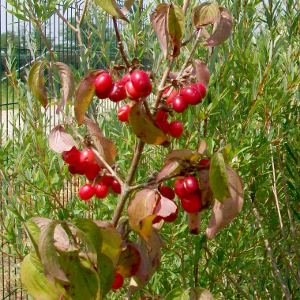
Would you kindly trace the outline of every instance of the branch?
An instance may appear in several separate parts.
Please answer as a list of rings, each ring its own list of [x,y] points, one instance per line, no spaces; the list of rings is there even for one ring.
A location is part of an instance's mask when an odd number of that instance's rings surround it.
[[[77,28],[76,28],[62,15],[56,7],[55,9],[54,9],[56,13],[63,21],[72,31],[77,32]]]
[[[125,63],[127,68],[131,67],[130,66],[130,65],[126,57],[123,46],[120,36],[117,24],[117,20],[116,17],[113,17],[113,21],[114,27],[116,33],[116,37],[117,39],[120,52]]]

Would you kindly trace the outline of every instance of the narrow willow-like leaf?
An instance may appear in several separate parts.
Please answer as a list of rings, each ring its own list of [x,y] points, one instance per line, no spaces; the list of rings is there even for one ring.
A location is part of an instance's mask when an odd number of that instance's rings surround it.
[[[226,172],[226,168],[224,160],[222,153],[215,153],[211,160],[210,175],[210,185],[213,192],[214,196],[219,202],[223,203],[226,199],[230,197],[230,193],[229,193],[227,176]]]
[[[233,23],[232,17],[229,11],[225,8],[221,7],[220,10],[221,15],[219,24],[217,26],[212,34],[203,44],[203,45],[208,46],[216,46],[220,45],[226,41],[230,36],[232,31]]]
[[[111,0],[95,0],[95,1],[98,5],[112,16],[115,17],[122,19],[127,22],[129,22],[127,18],[126,18],[116,2],[117,1]]]
[[[185,17],[182,10],[180,6],[175,4],[170,4],[169,8],[168,19],[168,31],[170,35],[172,43],[173,43],[173,57],[177,57],[180,53],[180,49],[182,40],[184,35],[185,23]]]
[[[43,106],[44,107],[46,107],[48,102],[47,99],[47,95],[44,80],[44,76],[43,74],[44,70],[44,66],[47,64],[44,62],[36,62],[31,68],[28,75],[28,85],[30,89],[33,94],[40,102]]]

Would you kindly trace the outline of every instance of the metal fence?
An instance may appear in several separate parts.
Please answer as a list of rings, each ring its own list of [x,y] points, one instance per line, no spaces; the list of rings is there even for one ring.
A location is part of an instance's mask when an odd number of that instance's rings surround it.
[[[17,80],[25,81],[25,69],[29,67],[34,61],[44,56],[48,56],[49,52],[45,46],[39,33],[30,22],[21,21],[8,12],[11,8],[6,1],[0,0],[1,25],[0,26],[0,59],[1,63],[0,74],[0,124],[2,131],[0,147],[3,142],[9,139],[13,136],[15,130],[22,128],[22,120],[19,113],[18,99],[10,83],[11,72],[10,67],[13,66],[14,74]],[[52,49],[57,54],[57,60],[65,63],[77,69],[79,67],[79,53],[77,40],[75,34],[56,13],[44,24],[44,34]],[[28,299],[28,295],[22,289],[20,285],[19,276],[20,259],[11,256],[3,250],[0,257],[0,299]],[[79,6],[77,10],[73,6],[64,13],[64,17],[71,22],[76,16],[76,12],[81,10],[82,1],[78,1]],[[1,211],[0,228],[0,233],[4,234],[5,230],[3,214],[3,198],[0,194],[0,207]],[[49,109],[49,113],[48,117],[54,121],[50,123],[53,128],[56,122],[54,109]],[[109,19],[107,25],[106,38],[109,38],[111,28],[113,28],[111,19]],[[72,187],[67,187],[66,197],[64,197],[63,202],[67,201],[72,193]],[[1,249],[5,249],[5,247],[10,247],[2,236],[0,236]],[[100,67],[103,62],[97,61],[94,68]],[[34,49],[31,49],[29,41],[34,41]],[[7,193],[2,189],[0,183],[0,193]],[[63,14],[62,7],[58,6],[58,10]],[[15,230],[22,232],[15,224]],[[112,56],[115,50],[112,47]],[[11,123],[14,118],[14,124]],[[9,61],[13,58],[13,62]]]

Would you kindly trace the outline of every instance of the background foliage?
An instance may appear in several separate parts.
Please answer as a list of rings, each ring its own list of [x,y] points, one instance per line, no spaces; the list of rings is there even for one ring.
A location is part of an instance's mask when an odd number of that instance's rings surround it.
[[[295,0],[281,1],[256,1],[235,0],[218,2],[230,10],[234,20],[234,28],[230,40],[220,47],[210,48],[198,47],[195,56],[205,60],[212,75],[208,94],[202,106],[189,108],[185,121],[186,134],[172,145],[173,149],[188,148],[193,151],[203,137],[207,141],[210,153],[229,143],[233,145],[232,165],[242,177],[245,190],[245,203],[242,211],[232,224],[223,230],[211,241],[205,241],[204,232],[197,236],[188,234],[186,214],[181,211],[175,223],[166,224],[161,233],[168,249],[164,249],[159,271],[154,275],[144,292],[152,296],[164,295],[177,286],[201,286],[207,288],[218,299],[300,299],[299,214],[300,184],[300,142],[299,137],[300,69],[300,2]],[[110,220],[117,201],[111,194],[106,201],[85,203],[78,199],[77,192],[80,179],[70,176],[61,158],[48,148],[46,134],[51,126],[49,115],[42,111],[29,92],[26,82],[16,76],[14,51],[6,60],[7,69],[12,75],[10,83],[19,100],[19,112],[23,126],[15,126],[13,139],[6,140],[3,136],[0,151],[1,167],[1,239],[2,255],[24,257],[28,250],[22,227],[23,221],[33,216],[64,219],[87,216],[97,219]],[[90,3],[85,21],[82,26],[84,49],[81,56],[85,63],[73,66],[77,82],[88,70],[109,65],[113,58],[117,63],[120,59],[112,30],[109,38],[104,39],[109,23],[106,14]],[[145,9],[131,14],[129,24],[122,23],[121,35],[129,60],[138,57],[157,74],[158,80],[165,63],[159,44],[149,24],[149,14],[154,8],[145,4]],[[120,168],[120,177],[124,177],[129,165],[135,141],[129,128],[117,120],[115,110],[100,109],[102,104],[95,101],[89,112],[98,119],[102,132],[115,142],[119,150],[117,163]],[[146,146],[135,180],[136,183],[142,183],[154,172],[160,171],[163,161],[163,148]],[[190,49],[185,48],[176,61],[176,68],[180,68]],[[108,299],[118,299],[127,292],[125,288],[109,295]],[[204,213],[202,222],[204,231],[210,216]],[[60,60],[53,49],[53,57]]]

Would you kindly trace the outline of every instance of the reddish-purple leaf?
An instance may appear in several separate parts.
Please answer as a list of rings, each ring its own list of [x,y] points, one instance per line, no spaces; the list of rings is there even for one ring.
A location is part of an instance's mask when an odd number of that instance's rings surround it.
[[[61,80],[61,84],[63,89],[63,93],[61,105],[63,105],[68,101],[72,99],[73,94],[75,90],[75,81],[73,73],[70,67],[67,65],[61,62],[57,62],[53,64],[57,67],[60,74]]]
[[[212,202],[213,198],[213,193],[210,186],[209,174],[209,170],[200,170],[199,173],[199,183],[201,190],[202,209],[209,207]]]
[[[98,151],[100,155],[104,158],[106,162],[110,165],[114,164],[115,158],[117,155],[117,149],[114,143],[114,142],[103,136],[103,134],[98,125],[95,123],[90,119],[86,117],[84,117],[83,123],[86,125],[87,129],[93,140],[94,144]],[[98,164],[102,167],[104,167],[103,163],[102,162],[98,157],[96,160]]]
[[[205,87],[207,89],[209,85],[210,75],[209,71],[205,63],[198,59],[195,60],[196,70],[197,82],[198,82],[202,83]]]
[[[176,213],[178,208],[177,204],[173,201],[167,198],[163,197],[161,197],[154,209],[153,214],[164,219],[168,218],[169,216],[174,214]]]
[[[144,253],[142,248],[140,244],[135,243],[131,242],[132,246],[133,244],[134,246],[139,253],[141,260],[141,262],[137,271],[135,275],[134,276],[139,278],[143,280],[147,280],[149,278],[148,273],[147,262],[145,253]]]
[[[125,0],[124,3],[124,4],[121,10],[124,15],[126,15],[130,10],[135,0]]]
[[[75,101],[74,108],[75,116],[77,120],[79,126],[83,123],[84,115],[85,117],[86,110],[90,102],[94,95],[95,89],[94,82],[97,76],[102,73],[106,71],[103,70],[95,70],[91,72],[86,77],[81,80],[77,88],[75,95]]]
[[[57,125],[54,129],[52,129],[49,135],[49,147],[54,151],[58,153],[62,153],[64,151],[70,151],[73,146],[77,147],[77,143],[76,142],[70,134],[66,132],[66,131],[61,125]]]
[[[225,200],[223,204],[216,200],[214,202],[212,213],[210,218],[208,227],[206,230],[206,235],[208,239],[213,239],[216,234],[223,228],[229,224],[238,214],[241,210],[243,206],[244,201],[243,196],[243,185],[240,177],[237,172],[230,167],[231,166],[226,165],[226,169],[229,189],[231,197]]]
[[[146,279],[139,278],[135,276],[131,278],[130,283],[130,284],[127,295],[129,298],[138,291],[145,287],[153,275],[156,271],[159,265],[161,258],[161,241],[159,237],[159,235],[154,232],[153,231],[151,235],[148,239],[147,244],[145,241],[141,240],[141,247],[142,251],[144,254],[147,266],[147,267],[148,278]]]
[[[203,43],[203,45],[208,46],[216,46],[220,45],[224,42],[230,37],[233,25],[233,22],[232,17],[230,13],[226,8],[221,7],[219,8],[220,10],[221,16],[219,24],[216,27],[214,31],[210,37]]]
[[[165,163],[170,160],[173,160],[174,158],[179,159],[187,160],[192,162],[196,162],[200,156],[200,154],[194,151],[188,150],[189,149],[184,149],[182,150],[173,150],[166,155],[165,159]]]
[[[179,173],[182,168],[180,164],[181,164],[182,160],[180,159],[174,158],[174,159],[167,161],[164,165],[162,169],[157,176],[156,180],[157,182],[163,178],[171,174]]]
[[[167,22],[167,18],[169,5],[165,3],[162,3],[157,6],[155,10],[152,14],[151,16],[151,20],[152,26],[159,40],[165,58],[167,57],[168,51],[168,41]]]

